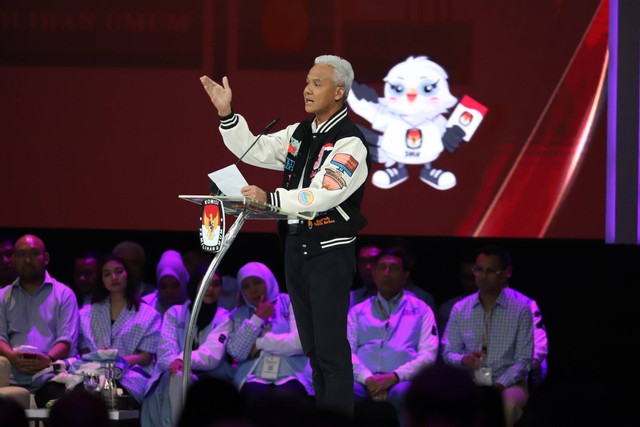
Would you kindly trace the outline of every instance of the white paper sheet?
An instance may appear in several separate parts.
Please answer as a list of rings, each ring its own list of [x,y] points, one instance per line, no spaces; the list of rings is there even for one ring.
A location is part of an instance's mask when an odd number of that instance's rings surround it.
[[[208,174],[209,178],[215,183],[223,194],[227,196],[242,196],[240,189],[249,184],[238,169],[236,165],[233,164]]]

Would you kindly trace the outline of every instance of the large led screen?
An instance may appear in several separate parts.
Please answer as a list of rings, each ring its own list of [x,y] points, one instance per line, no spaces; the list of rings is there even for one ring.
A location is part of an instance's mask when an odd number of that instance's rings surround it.
[[[599,0],[522,0],[345,1],[279,0],[231,1],[46,1],[34,3],[12,0],[0,4],[0,169],[4,174],[0,226],[90,229],[197,230],[200,208],[177,197],[181,194],[208,194],[208,174],[236,161],[221,141],[216,113],[198,81],[203,73],[218,81],[226,74],[233,90],[233,110],[245,116],[256,134],[275,117],[282,118],[274,129],[305,119],[302,92],[307,72],[317,54],[333,53],[347,58],[355,69],[355,84],[349,101],[350,115],[366,133],[373,160],[362,210],[370,222],[362,233],[383,235],[602,238],[604,234],[606,123],[602,89],[606,79],[608,4]],[[242,164],[238,166],[249,182],[271,191],[280,184],[280,173]],[[242,231],[273,231],[273,221],[248,221]]]

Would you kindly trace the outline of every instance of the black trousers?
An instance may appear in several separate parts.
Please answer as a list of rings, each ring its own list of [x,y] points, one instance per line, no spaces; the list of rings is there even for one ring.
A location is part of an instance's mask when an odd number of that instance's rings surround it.
[[[353,415],[354,402],[353,369],[351,361],[351,350],[347,338],[347,318],[349,306],[349,294],[356,267],[354,246],[336,249],[308,258],[303,255],[303,236],[295,234],[287,236],[285,247],[285,272],[288,291],[292,304],[304,353],[310,360],[316,403],[325,406],[340,410],[349,416]]]

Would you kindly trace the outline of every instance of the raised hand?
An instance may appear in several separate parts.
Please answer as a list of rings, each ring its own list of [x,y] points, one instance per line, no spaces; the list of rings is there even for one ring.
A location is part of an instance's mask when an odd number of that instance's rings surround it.
[[[231,89],[229,85],[228,79],[225,75],[222,80],[222,85],[218,84],[218,83],[206,76],[202,76],[200,80],[211,101],[218,111],[218,116],[226,116],[232,113],[231,107],[232,93]]]
[[[265,320],[273,316],[274,314],[274,307],[275,303],[273,302],[265,301],[265,297],[266,296],[262,295],[259,303],[256,310],[255,314],[262,319]]]

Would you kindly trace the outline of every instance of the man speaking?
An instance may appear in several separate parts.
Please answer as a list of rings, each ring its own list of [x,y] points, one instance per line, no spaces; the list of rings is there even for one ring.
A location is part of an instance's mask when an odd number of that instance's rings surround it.
[[[347,114],[346,100],[354,78],[353,69],[348,61],[333,55],[318,56],[308,73],[303,93],[305,111],[314,115],[313,119],[291,125],[266,137],[248,151],[255,139],[244,118],[231,109],[232,93],[227,76],[219,84],[204,75],[201,81],[221,120],[220,129],[225,145],[237,156],[252,165],[284,171],[282,186],[269,193],[252,184],[242,188],[242,195],[294,212],[317,212],[316,218],[309,221],[290,220],[279,222],[279,231],[285,242],[285,276],[305,356],[309,356],[313,374],[313,383],[317,404],[339,409],[349,415],[353,413],[353,376],[350,347],[346,336],[349,292],[355,271],[355,234],[367,224],[359,210],[370,165],[364,137]]]

